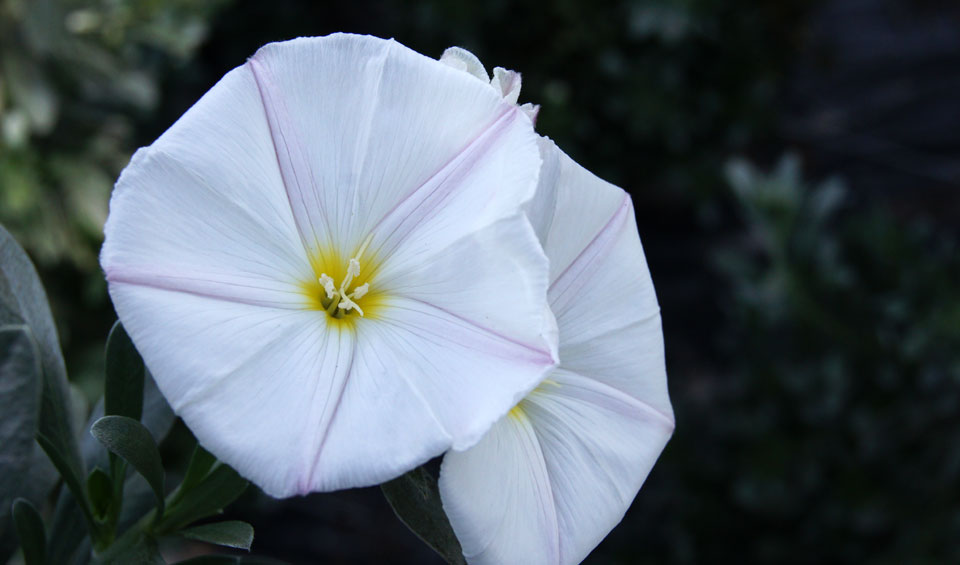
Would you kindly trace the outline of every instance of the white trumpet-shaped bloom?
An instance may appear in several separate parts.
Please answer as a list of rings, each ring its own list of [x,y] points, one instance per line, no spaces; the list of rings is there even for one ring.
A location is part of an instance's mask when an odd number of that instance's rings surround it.
[[[472,449],[448,452],[441,465],[440,488],[443,505],[469,564],[569,564],[581,562],[622,518],[674,430],[674,418],[667,390],[660,313],[638,234],[631,200],[623,190],[603,181],[576,164],[547,139],[540,141],[544,162],[537,194],[530,204],[529,215],[550,261],[549,301],[559,328],[559,366]]]
[[[387,40],[342,34],[266,45],[245,64],[228,73],[152,145],[137,152],[122,175],[113,194],[101,261],[116,310],[167,399],[207,449],[274,496],[375,484],[391,478],[451,448],[468,449],[555,365],[556,329],[546,301],[548,263],[522,207],[534,194],[541,159],[529,116],[472,77]]]

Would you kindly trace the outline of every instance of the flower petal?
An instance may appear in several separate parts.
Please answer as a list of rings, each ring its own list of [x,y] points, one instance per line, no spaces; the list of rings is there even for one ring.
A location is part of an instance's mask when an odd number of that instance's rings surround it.
[[[540,440],[557,507],[561,558],[559,563],[580,563],[623,517],[672,434],[674,427],[672,412],[667,416],[630,396],[595,379],[561,369],[553,373],[542,394],[537,390],[524,401],[523,408],[533,424]]]
[[[611,385],[671,416],[672,411],[667,390],[663,353],[664,349],[659,308],[637,229],[634,211],[629,196],[621,189],[598,178],[575,163],[547,139],[541,146],[546,164],[537,194],[527,210],[551,261],[550,306],[556,316],[560,338],[561,365]],[[578,211],[574,219],[570,211]]]
[[[110,289],[114,305],[149,369],[158,376],[157,383],[167,400],[206,448],[273,496],[283,496],[306,492],[316,454],[340,397],[353,353],[353,334],[326,327],[324,317],[312,312],[263,307],[138,285],[112,283]]]
[[[487,328],[481,327],[422,302],[394,298],[376,323],[358,324],[356,358],[326,442],[317,460],[312,489],[321,490],[378,484],[446,451],[452,445],[472,446],[516,400],[524,386],[532,386],[552,363],[550,356],[506,339]]]
[[[551,284],[564,271],[590,243],[623,205],[626,194],[621,189],[598,178],[568,157],[549,139],[540,137],[539,144],[543,164],[535,197],[527,204],[527,213],[551,262]]]
[[[416,334],[417,348],[396,343],[398,348],[412,354],[415,349],[430,354],[420,359],[413,357],[401,364],[415,368],[422,374],[411,373],[411,384],[425,397],[458,448],[463,449],[476,442],[487,428],[541,381],[543,376],[555,363],[556,325],[546,303],[546,260],[526,219],[520,213],[462,239],[428,260],[401,262],[388,278],[388,294],[394,298],[378,317],[399,331]],[[436,369],[424,372],[424,366]]]
[[[315,253],[323,242],[357,247],[367,234],[392,214],[399,205],[416,203],[431,194],[453,171],[451,164],[465,161],[469,168],[479,161],[492,145],[474,143],[515,109],[503,102],[489,86],[464,73],[396,43],[367,36],[337,34],[319,38],[305,38],[264,46],[248,63],[258,81],[290,199],[294,206],[298,225],[308,247]],[[469,225],[496,220],[507,209],[532,196],[539,158],[522,154],[516,167],[526,171],[523,184],[502,186],[487,182],[488,200],[501,208],[488,218],[482,214]],[[535,139],[529,119],[524,118],[526,128],[512,127],[506,134],[523,136],[529,144]],[[505,197],[519,191],[515,199]],[[465,160],[460,154],[470,152]]]
[[[422,257],[406,252],[388,262],[376,282],[390,294],[426,304],[476,325],[486,327],[506,340],[520,344],[546,358],[554,356],[556,340],[553,317],[547,303],[547,260],[526,218],[520,213],[460,239],[435,254]]]
[[[359,320],[355,330],[326,324],[327,316],[315,312],[268,308],[145,286],[113,283],[110,291],[118,312],[152,372],[165,377],[157,380],[164,395],[205,447],[274,497],[378,484],[448,450],[452,444],[470,446],[552,366],[551,356],[419,301],[399,298],[383,309],[382,320]]]
[[[471,564],[525,563],[531,565],[549,565],[559,562],[558,520],[551,484],[540,443],[530,421],[522,414],[512,414],[495,424],[479,443],[467,451],[446,453],[442,463],[439,484],[444,510],[462,547],[464,555]]]
[[[371,249],[385,264],[383,277],[388,280],[396,268],[412,262],[421,264],[463,237],[470,235],[509,215],[515,215],[520,208],[534,194],[540,158],[529,120],[515,107],[509,107],[502,116],[442,169],[396,206],[374,228]],[[500,257],[508,257],[513,251],[511,247],[504,247]]]
[[[473,448],[464,452],[448,452],[442,464],[440,487],[445,509],[470,564],[517,563],[574,564],[583,560],[623,516],[672,433],[672,422],[625,394],[596,381],[561,369],[553,372],[547,382],[528,396],[510,416],[502,420]]]
[[[298,237],[286,197],[253,77],[242,67],[230,72],[173,126],[150,147],[137,152],[119,180],[111,200],[111,213],[105,227],[106,239],[100,257],[108,281],[143,284],[202,295],[211,294],[241,302],[295,308],[304,302],[295,284],[310,277],[311,270]]]
[[[540,144],[545,163],[536,196],[526,210],[551,262],[550,305],[558,321],[560,366],[507,417],[501,420],[475,447],[463,452],[451,451],[444,457],[439,487],[445,508],[469,563],[535,563],[564,564],[581,562],[620,520],[673,432],[674,419],[667,390],[659,310],[638,235],[630,199],[622,190],[588,173],[547,140]],[[536,438],[536,448],[530,447],[529,436]]]
[[[439,60],[443,63],[455,68],[467,72],[487,84],[491,80],[483,65],[477,57],[471,52],[465,49],[453,46],[446,49]]]
[[[494,67],[494,76],[491,82],[491,86],[501,94],[506,102],[516,104],[518,100],[521,88],[521,77],[520,73],[499,67]]]

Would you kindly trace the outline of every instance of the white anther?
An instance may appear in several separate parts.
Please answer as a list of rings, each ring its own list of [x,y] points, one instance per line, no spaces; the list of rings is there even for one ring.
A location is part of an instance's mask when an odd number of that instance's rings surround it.
[[[349,261],[348,271],[348,275],[354,277],[359,276],[360,272],[360,264],[356,258],[351,258]]]
[[[332,299],[336,292],[335,284],[333,280],[328,274],[322,273],[318,280],[321,285],[325,291],[328,299]]]
[[[362,309],[354,302],[347,296],[343,296],[338,304],[338,308],[345,311],[349,311],[351,309],[356,309],[360,316],[364,316]]]
[[[366,283],[355,288],[353,292],[349,292],[352,282],[360,273],[361,268],[357,258],[350,258],[346,274],[338,289],[335,285],[334,279],[325,273],[322,273],[318,280],[323,288],[330,303],[325,307],[328,313],[333,314],[335,309],[345,312],[355,310],[363,317],[363,311],[354,300],[358,300],[368,293],[370,284]],[[364,243],[361,253],[368,243],[370,238],[368,236],[368,241]]]
[[[369,283],[364,283],[364,284],[355,288],[353,292],[349,296],[349,297],[356,300],[361,298],[368,292],[369,288]]]
[[[360,271],[360,266],[358,260],[355,258],[350,258],[346,275],[339,289],[344,296],[349,289],[355,277],[359,275]]]

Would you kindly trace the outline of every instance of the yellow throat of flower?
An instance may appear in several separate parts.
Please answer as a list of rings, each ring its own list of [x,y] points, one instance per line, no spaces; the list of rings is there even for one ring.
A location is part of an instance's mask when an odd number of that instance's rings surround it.
[[[318,254],[311,262],[316,279],[303,283],[303,290],[306,295],[308,307],[325,313],[330,323],[352,325],[358,318],[374,318],[383,301],[383,294],[371,286],[376,271],[377,261],[370,259],[361,260],[370,242],[370,236],[348,260],[331,248]]]

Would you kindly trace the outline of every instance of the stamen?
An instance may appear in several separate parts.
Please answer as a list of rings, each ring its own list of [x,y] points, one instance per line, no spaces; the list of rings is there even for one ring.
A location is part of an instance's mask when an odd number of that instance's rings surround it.
[[[349,297],[356,300],[361,298],[368,292],[369,288],[369,283],[364,283],[364,284],[355,288],[353,292],[349,296]]]
[[[341,294],[346,294],[346,291],[349,289],[352,282],[355,277],[359,276],[360,272],[360,265],[356,258],[350,258],[347,273],[339,289]]]
[[[327,313],[334,317],[339,318],[351,310],[356,310],[360,316],[364,316],[364,312],[354,300],[358,300],[367,294],[369,290],[369,283],[358,286],[350,292],[352,282],[361,273],[361,268],[357,258],[350,258],[346,274],[340,286],[336,288],[334,279],[325,273],[322,273],[318,280],[330,302],[325,308]],[[361,248],[359,256],[369,243],[369,236]]]
[[[365,251],[372,240],[374,234],[371,232],[364,241],[356,255],[356,259],[359,260],[362,256]]]
[[[325,291],[326,293],[327,299],[333,299],[336,292],[335,284],[333,280],[328,274],[322,273],[319,278],[319,282]]]
[[[356,309],[359,315],[362,316],[364,315],[362,309],[354,302],[347,296],[343,296],[338,304],[338,308],[345,311],[349,311],[351,309]]]

